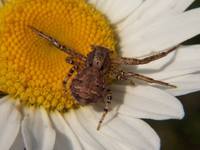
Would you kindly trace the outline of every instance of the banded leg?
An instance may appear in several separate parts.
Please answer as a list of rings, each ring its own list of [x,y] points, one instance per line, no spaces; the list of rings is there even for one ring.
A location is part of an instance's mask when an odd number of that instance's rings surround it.
[[[52,37],[39,30],[34,27],[30,26],[28,26],[31,30],[39,36],[48,41],[54,46],[64,52],[72,56],[73,57],[78,58],[83,61],[87,60],[86,59],[84,56],[79,53],[78,53],[73,50],[68,48],[64,45],[63,45],[58,41]]]
[[[73,58],[70,57],[66,59],[66,62],[73,65],[73,66],[69,71],[69,72],[65,78],[64,77],[63,83],[63,87],[64,95],[66,98],[67,89],[66,85],[67,87],[67,81],[70,79],[74,72],[78,70],[80,68],[78,66],[80,65],[78,63],[74,63]]]
[[[111,90],[107,90],[107,94],[106,98],[105,103],[104,111],[100,120],[97,127],[97,130],[100,130],[102,124],[105,118],[105,117],[107,114],[108,113],[110,104],[111,104],[112,96]]]
[[[131,65],[137,65],[146,64],[151,62],[157,60],[166,56],[170,53],[176,50],[179,46],[175,46],[177,47],[174,47],[165,51],[161,52],[158,53],[147,57],[141,59],[131,58],[122,57],[114,60],[112,62],[116,64],[120,64]]]
[[[116,79],[119,80],[129,80],[130,78],[134,78],[145,81],[145,82],[158,84],[161,85],[173,88],[176,88],[176,86],[169,83],[164,82],[159,80],[156,80],[152,78],[139,74],[131,72],[125,72],[121,71],[117,77]]]

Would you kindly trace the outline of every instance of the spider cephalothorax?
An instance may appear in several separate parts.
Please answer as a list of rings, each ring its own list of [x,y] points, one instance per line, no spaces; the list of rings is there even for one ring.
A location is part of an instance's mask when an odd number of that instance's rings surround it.
[[[73,50],[68,48],[64,45],[60,44],[60,42],[48,35],[31,26],[28,27],[41,37],[49,41],[52,45],[71,56],[66,59],[68,64],[69,63],[73,65],[69,72],[63,81],[64,95],[67,91],[66,85],[68,81],[72,76],[75,71],[77,71],[77,75],[73,78],[70,86],[70,90],[72,95],[79,104],[82,105],[93,103],[95,103],[98,101],[102,101],[105,103],[104,112],[100,120],[97,129],[98,131],[108,111],[112,98],[111,90],[109,89],[107,83],[105,82],[106,74],[111,71],[114,79],[119,80],[129,80],[133,78],[145,81],[145,82],[158,84],[171,87],[177,87],[168,83],[150,78],[143,75],[132,72],[127,72],[122,70],[121,67],[115,68],[113,71],[111,65],[135,65],[146,64],[153,61],[164,57],[174,50],[176,50],[177,46],[162,52],[146,57],[142,59],[130,58],[120,57],[111,59],[110,56],[111,51],[105,47],[97,46],[93,45],[90,53],[86,57],[78,53]],[[80,62],[73,61],[78,59]]]

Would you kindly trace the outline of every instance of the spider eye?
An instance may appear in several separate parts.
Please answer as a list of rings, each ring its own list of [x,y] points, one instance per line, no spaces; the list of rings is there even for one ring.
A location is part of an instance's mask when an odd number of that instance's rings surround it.
[[[90,63],[89,66],[92,67],[92,63]]]
[[[103,64],[100,69],[101,70],[103,70],[104,69]]]

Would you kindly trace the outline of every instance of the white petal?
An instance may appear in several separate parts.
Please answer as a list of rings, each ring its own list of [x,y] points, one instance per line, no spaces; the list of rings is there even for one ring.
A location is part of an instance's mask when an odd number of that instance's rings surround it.
[[[165,18],[169,16],[171,16],[178,13],[178,12],[173,9],[176,6],[177,2],[176,0],[161,0],[157,1],[151,0],[147,0],[140,9],[134,13],[126,20],[119,25],[118,28],[121,31],[122,29],[125,30],[121,32],[124,32],[123,34],[127,34],[130,33],[130,30],[134,30],[134,33],[132,31],[131,34],[134,34],[138,31],[141,30],[148,25],[148,26],[154,22],[163,18]],[[147,7],[149,8],[144,11],[145,10],[143,9]],[[131,24],[126,22],[132,22]],[[134,22],[132,21],[130,20],[134,20]],[[150,6],[152,7],[149,7]]]
[[[112,21],[110,22],[114,24],[123,20],[137,8],[142,4],[143,0],[111,0],[100,0],[98,1],[97,2],[96,7],[106,15],[106,16]]]
[[[4,97],[0,98],[0,104],[1,104],[9,100],[9,97],[7,96],[2,96]]]
[[[127,32],[126,28],[129,28],[131,25],[133,28],[134,23],[136,23],[136,21],[144,20],[142,19],[144,15],[145,17],[146,11],[150,12],[148,10],[154,6],[157,2],[157,0],[147,0],[145,1],[144,2],[140,7],[126,19],[117,26],[117,29],[120,31]]]
[[[119,141],[127,142],[127,143],[129,142],[131,146],[130,148],[134,147],[135,146],[137,150],[147,150],[145,149],[152,150],[159,150],[160,148],[160,140],[158,136],[152,128],[147,124],[143,121],[139,119],[132,118],[124,116],[119,116],[119,117],[115,119],[109,123],[108,124],[109,127],[120,136]],[[110,132],[110,136],[114,137],[116,135],[112,135],[112,132],[109,131],[108,131],[109,129],[107,131],[109,135],[109,132]]]
[[[54,145],[55,141],[55,136],[56,138],[55,132],[52,128],[46,111],[43,109],[42,108],[35,110],[28,108],[25,113],[25,116],[22,122],[22,133],[25,145],[27,150],[53,150]]]
[[[91,107],[90,106],[85,108],[80,108],[79,110],[71,111],[71,112],[66,114],[65,117],[66,120],[70,125],[74,132],[80,140],[84,148],[85,149],[89,150],[98,149],[96,150],[109,149],[116,150],[127,149],[126,145],[107,136],[103,133],[96,130],[97,124],[100,117],[99,115],[98,118],[94,116],[94,112],[92,111],[91,113],[90,109]]]
[[[98,150],[104,149],[104,146],[99,143],[98,140],[93,137],[94,136],[90,134],[89,131],[84,128],[83,124],[81,124],[76,115],[74,111],[75,110],[73,110],[69,112],[65,115],[65,119],[72,129],[73,131],[79,139],[84,148],[84,149],[89,150],[97,149]],[[86,121],[85,123],[87,123]]]
[[[15,141],[10,149],[11,150],[24,150],[25,146],[23,140],[23,138],[21,132],[19,132],[17,136]]]
[[[177,87],[178,88],[166,90],[169,92],[173,95],[176,96],[184,95],[187,94],[198,91],[200,90],[200,74],[189,74],[191,75],[182,76],[174,78],[167,80],[166,81],[166,82],[170,82],[174,83]]]
[[[132,34],[132,31],[129,31],[129,36],[123,34],[122,32],[120,33],[122,42],[121,41],[122,51],[124,56],[130,56],[131,53],[133,57],[137,57],[149,54],[154,51],[158,51],[166,49],[172,47],[181,43],[186,40],[191,38],[199,34],[200,32],[200,9],[193,9],[195,10],[188,11],[182,14],[173,16],[174,17],[166,17],[159,21],[147,26],[141,30],[134,34]]]
[[[182,1],[176,0],[161,0],[157,1],[153,0],[147,0],[149,1],[145,1],[143,4],[137,11],[133,13],[125,20],[120,24],[119,23],[118,29],[119,31],[124,30],[125,33],[128,34],[130,33],[130,30],[134,30],[134,32],[137,32],[138,30],[142,30],[142,28],[148,25],[148,26],[154,22],[161,19],[166,17],[171,16],[182,13],[194,0],[180,0]]]
[[[119,103],[121,102],[122,103],[119,109],[119,113],[124,115],[126,116],[130,116],[138,118],[143,118],[160,120],[165,119],[174,119],[172,118],[178,119],[182,119],[184,115],[184,112],[183,107],[179,100],[165,92],[156,88],[151,87],[149,86],[139,85],[132,87],[134,86],[122,86],[116,85],[112,87],[114,88],[113,93],[114,99],[113,97],[113,102],[115,101]]]
[[[51,112],[51,118],[54,124],[57,129],[62,135],[60,135],[61,137],[59,142],[58,140],[58,136],[56,136],[56,140],[60,145],[55,144],[58,146],[54,148],[56,149],[56,148],[60,150],[69,149],[80,150],[82,149],[82,145],[81,147],[80,143],[77,138],[74,134],[72,130],[68,125],[63,118],[63,116],[59,115],[61,114],[57,112],[53,112],[52,114]],[[60,144],[61,142],[62,144],[62,145]]]
[[[185,11],[195,0],[180,0],[182,1],[178,0],[177,1],[177,3],[174,9],[175,10],[179,12]]]
[[[148,64],[138,66],[137,72],[140,73],[142,73],[148,76],[152,77],[156,79],[161,79],[159,80],[167,79],[178,76],[196,72],[200,71],[200,45],[194,45],[192,46],[182,46],[175,52],[161,59]],[[172,84],[174,84],[173,81]]]
[[[12,145],[14,142],[18,134],[20,127],[21,115],[19,111],[17,110],[15,105],[11,102],[11,98],[7,96],[3,98],[8,100],[4,101],[6,102],[0,104],[0,144],[1,148],[0,149],[5,150],[9,150]]]
[[[82,108],[73,113],[77,121],[76,123],[75,122],[71,123],[72,127],[74,123],[77,124],[81,124],[82,129],[78,129],[84,131],[87,133],[100,144],[104,147],[100,148],[96,148],[94,147],[91,149],[110,149],[115,150],[128,149],[126,150],[133,149],[151,149],[156,150],[154,149],[159,149],[159,139],[155,132],[144,122],[136,119],[134,119],[116,116],[116,117],[109,120],[106,118],[106,124],[102,126],[102,128],[98,132],[96,129],[98,121],[102,114],[102,112],[99,112],[91,107],[85,107],[87,108]],[[66,120],[72,121],[71,120],[67,114],[66,116]],[[81,141],[85,141],[87,139],[81,139],[79,135],[78,137],[79,137]],[[108,118],[109,116],[109,112],[107,116]],[[74,128],[75,131],[78,128]]]

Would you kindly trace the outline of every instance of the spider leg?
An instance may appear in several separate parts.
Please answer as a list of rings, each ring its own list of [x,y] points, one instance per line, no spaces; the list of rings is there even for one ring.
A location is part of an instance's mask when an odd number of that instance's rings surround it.
[[[1,3],[4,5],[5,4],[5,0],[1,0]]]
[[[153,83],[169,87],[174,88],[176,88],[176,86],[169,83],[164,82],[159,80],[156,80],[152,78],[139,74],[132,72],[127,72],[121,71],[121,73],[120,71],[116,77],[117,80],[130,80],[128,79],[133,78],[137,79],[142,80],[149,83]]]
[[[157,60],[166,56],[170,53],[176,50],[179,46],[179,45],[172,48],[162,52],[160,52],[156,54],[140,59],[135,58],[131,58],[123,57],[112,60],[112,63],[118,64],[133,65],[137,65],[146,64],[151,62],[155,60]]]
[[[111,66],[110,72],[109,73],[109,77],[113,80],[118,80],[119,81],[124,80],[128,81],[130,85],[135,86],[136,85],[134,81],[130,78],[125,78],[124,75],[125,72],[121,69],[123,68],[118,68],[118,66]]]
[[[73,50],[68,48],[64,45],[63,45],[58,41],[54,38],[48,35],[32,26],[28,26],[31,30],[39,36],[48,41],[54,46],[64,52],[70,55],[75,58],[79,58],[80,60],[85,61],[86,59],[84,56],[79,53],[78,53]]]
[[[104,111],[102,115],[100,120],[99,121],[97,128],[97,130],[100,130],[102,124],[105,118],[105,117],[108,113],[110,104],[111,104],[112,96],[111,90],[108,89],[107,92],[105,103]]]
[[[79,63],[75,63],[73,60],[73,57],[68,57],[66,60],[66,62],[73,65],[73,67],[71,68],[66,76],[63,81],[63,87],[64,95],[66,98],[67,90],[67,83],[68,81],[74,73],[74,72],[78,70],[80,65]]]

